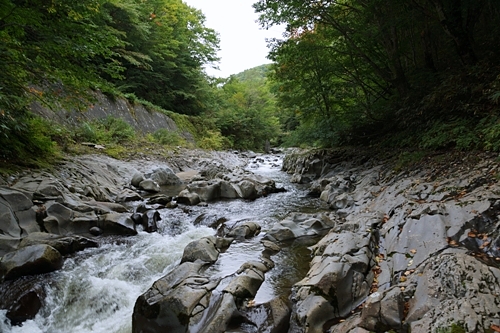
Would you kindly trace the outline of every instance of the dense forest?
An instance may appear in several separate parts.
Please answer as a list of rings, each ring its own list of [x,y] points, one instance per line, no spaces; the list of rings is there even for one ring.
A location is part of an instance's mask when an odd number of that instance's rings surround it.
[[[499,119],[500,81],[500,0],[349,0],[331,1],[259,0],[254,6],[264,27],[280,24],[286,25],[286,39],[272,41],[270,59],[274,61],[273,78],[279,86],[277,90],[278,103],[283,114],[285,129],[291,131],[290,144],[305,142],[321,145],[363,144],[430,149],[450,148],[469,149],[500,149],[500,124]]]
[[[64,143],[86,139],[84,133],[94,132],[90,139],[111,141],[111,135],[95,135],[99,131],[109,131],[114,125],[115,141],[132,140],[134,136],[126,125],[108,118],[105,123],[86,124],[87,130],[61,128],[31,114],[30,105],[35,101],[55,110],[70,109],[84,110],[94,102],[94,91],[144,104],[152,109],[186,117],[202,136],[197,137],[199,147],[217,149],[262,149],[267,140],[276,145],[303,145],[329,147],[339,145],[375,145],[385,147],[428,149],[454,148],[500,150],[500,0],[367,0],[307,1],[259,0],[254,5],[262,26],[286,25],[284,38],[269,41],[271,65],[264,65],[224,79],[209,77],[204,70],[204,66],[217,66],[219,42],[218,32],[206,27],[203,13],[178,0],[2,0],[0,7],[0,160],[17,162],[53,154]],[[163,143],[178,143],[165,133],[156,133],[148,138]]]

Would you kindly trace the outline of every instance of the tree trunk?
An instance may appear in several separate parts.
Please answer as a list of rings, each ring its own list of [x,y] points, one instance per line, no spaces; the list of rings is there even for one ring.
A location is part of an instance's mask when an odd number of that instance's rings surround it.
[[[478,18],[468,17],[467,20],[469,22],[464,22],[464,19],[462,15],[463,4],[463,0],[434,0],[430,0],[435,7],[444,30],[452,39],[454,41],[457,53],[463,65],[474,65],[478,60],[471,42],[471,38],[473,35],[473,31],[468,31],[468,28],[475,26],[470,23]],[[482,0],[473,0],[480,4],[481,6]],[[450,6],[445,6],[444,1],[448,2]]]

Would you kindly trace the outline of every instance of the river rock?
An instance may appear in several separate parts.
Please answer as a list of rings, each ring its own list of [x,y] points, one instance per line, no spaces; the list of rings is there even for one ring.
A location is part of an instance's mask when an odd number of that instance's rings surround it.
[[[141,182],[146,179],[142,173],[138,172],[136,172],[132,177],[130,184],[138,189]]]
[[[110,213],[104,215],[100,217],[98,222],[98,226],[105,234],[120,235],[136,235],[137,233],[134,223],[129,214],[123,213]]]
[[[284,191],[284,188],[277,188],[274,181],[268,178],[237,168],[231,171],[223,165],[208,163],[200,173],[206,180],[198,180],[192,181],[182,193],[182,197],[187,197],[187,192],[192,193],[196,193],[199,197],[201,201],[206,202],[216,200],[221,198],[232,199],[238,198],[252,200],[273,193]]]
[[[37,223],[35,210],[32,209],[33,206],[32,197],[23,191],[2,187],[0,187],[0,231],[3,235],[11,237],[19,237],[24,236],[32,232],[40,231],[39,225]]]
[[[319,332],[319,327],[323,327],[328,321],[348,314],[368,296],[374,277],[371,269],[374,265],[371,234],[363,234],[339,229],[331,231],[319,242],[310,249],[314,256],[311,263],[311,267],[305,278],[294,285],[294,311],[292,315],[291,324],[294,329],[301,330],[305,332]]]
[[[156,210],[150,209],[152,210],[149,210],[143,214],[142,215],[141,220],[144,231],[151,233],[152,232],[156,232],[158,229],[157,223],[161,220],[160,213]]]
[[[207,263],[214,263],[218,258],[219,254],[219,250],[217,249],[215,237],[204,237],[188,244],[184,249],[183,255],[180,263],[188,262],[192,262],[201,261]]]
[[[257,236],[260,232],[261,231],[261,227],[258,223],[254,222],[252,222],[246,221],[248,222],[239,223],[232,227],[226,235],[226,237],[238,239],[240,240]]]
[[[99,218],[94,211],[83,213],[75,211],[57,202],[48,202],[46,205],[46,216],[43,220],[44,229],[48,232],[53,234],[66,235],[75,233],[80,234],[87,233],[90,228],[97,226],[99,222]],[[109,211],[109,209],[102,206],[102,208],[96,208],[100,211]]]
[[[149,198],[147,201],[148,204],[152,205],[157,204],[162,205],[166,205],[170,202],[172,201],[172,197],[163,194],[159,194]]]
[[[191,192],[187,189],[181,191],[178,195],[176,199],[177,202],[181,204],[192,205],[197,205],[201,201],[199,196],[197,193],[193,193]]]
[[[317,236],[325,233],[335,225],[335,221],[334,217],[324,213],[316,214],[291,213],[283,220],[274,224],[272,228],[268,231],[264,237],[265,240],[276,241],[283,241],[290,240],[305,236]]]
[[[174,173],[172,169],[166,166],[158,168],[154,169],[151,174],[147,174],[145,175],[146,177],[151,179],[160,185],[174,185],[181,184],[182,180]]]
[[[10,321],[10,325],[19,325],[27,320],[34,319],[41,308],[46,296],[43,284],[37,281],[36,278],[28,276],[22,279],[9,280],[2,283],[0,290],[0,309],[6,310],[6,316]]]
[[[121,213],[128,212],[127,208],[121,204],[112,202],[104,202],[90,201],[86,203],[86,204],[91,207],[94,212],[98,214],[104,214],[108,213],[115,212]],[[141,199],[139,196],[139,200]]]
[[[0,261],[0,276],[1,280],[9,280],[18,278],[22,276],[46,273],[60,269],[62,267],[63,261],[61,254],[51,246],[43,244],[38,244],[25,247],[10,253],[5,254]]]
[[[98,244],[92,240],[78,235],[64,236],[39,232],[35,233],[32,233],[26,237],[20,242],[19,247],[25,247],[33,245],[41,244],[45,244],[50,246],[54,248],[63,255],[71,254],[88,248],[94,247],[98,247]]]
[[[192,317],[197,315],[201,309],[207,309],[210,299],[212,290],[217,286],[218,282],[199,275],[199,272],[203,265],[202,263],[184,262],[168,274],[154,283],[152,287],[138,298],[135,304],[132,319],[132,333],[161,333],[165,332],[180,333],[186,332]]]
[[[139,184],[138,188],[145,191],[150,192],[157,193],[155,192],[160,192],[160,187],[158,183],[157,184],[154,180],[148,179],[142,180]]]
[[[260,270],[257,266],[250,264],[244,264],[243,267],[238,270],[238,276],[232,279],[228,285],[223,291],[231,294],[238,300],[242,300],[248,298],[254,298],[257,292],[264,280],[264,272]]]
[[[257,328],[259,332],[274,333],[288,332],[289,322],[291,311],[289,307],[281,298],[277,297],[268,302],[249,307],[241,311],[242,312],[246,322]]]
[[[142,200],[142,197],[136,192],[129,189],[124,189],[118,193],[115,198],[115,200],[117,203],[124,202],[137,201]]]

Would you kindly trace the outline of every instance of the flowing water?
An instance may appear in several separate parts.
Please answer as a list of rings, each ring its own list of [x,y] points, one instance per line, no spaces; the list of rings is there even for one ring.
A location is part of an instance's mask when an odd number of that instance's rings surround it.
[[[192,241],[215,233],[214,229],[200,224],[195,225],[194,221],[226,219],[228,225],[243,220],[257,221],[262,227],[262,234],[249,240],[233,243],[228,250],[221,254],[218,261],[208,270],[209,274],[222,277],[235,273],[244,262],[258,259],[263,248],[259,241],[274,223],[284,218],[288,213],[297,211],[313,212],[324,208],[318,200],[307,196],[307,191],[289,182],[289,176],[280,170],[280,162],[274,156],[266,158],[266,162],[252,165],[251,171],[275,180],[278,186],[286,188],[287,192],[277,193],[253,201],[230,200],[211,203],[206,207],[195,206],[170,210],[166,209],[160,210],[162,219],[157,233],[140,232],[136,237],[101,237],[99,247],[85,250],[65,259],[62,270],[38,277],[43,280],[46,297],[44,305],[34,320],[27,321],[21,326],[11,326],[6,323],[4,311],[0,311],[0,332],[11,333],[70,333],[99,333],[130,333],[133,308],[137,297],[148,289],[154,282],[178,265],[185,246]],[[273,257],[276,267],[266,273],[266,280],[254,300],[258,303],[265,302],[277,296],[287,297],[289,288],[306,273],[308,265],[308,253],[303,244],[292,244]]]

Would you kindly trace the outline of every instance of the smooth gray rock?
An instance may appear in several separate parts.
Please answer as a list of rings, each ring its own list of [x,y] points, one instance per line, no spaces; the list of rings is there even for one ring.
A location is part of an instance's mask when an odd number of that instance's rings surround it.
[[[4,235],[12,237],[19,237],[24,236],[32,232],[41,231],[36,221],[36,215],[33,209],[32,196],[22,191],[4,187],[0,187],[0,232]]]
[[[281,241],[289,240],[305,236],[316,236],[324,234],[333,227],[335,226],[336,222],[329,214],[323,213],[315,214],[291,213],[283,220],[273,225],[273,227],[268,231],[264,237],[264,239],[274,241],[274,240]]]
[[[161,219],[160,214],[157,210],[149,210],[143,214],[142,215],[142,224],[144,231],[151,233],[152,232],[156,232],[158,229],[158,225],[157,227],[158,221],[162,220]]]
[[[256,236],[260,233],[261,229],[260,225],[258,223],[254,222],[242,222],[244,223],[240,223],[235,226],[227,233],[226,237],[228,237],[238,239],[243,239],[250,238]]]
[[[209,313],[205,320],[198,322],[196,321],[196,317],[193,318],[194,323],[190,326],[190,332],[207,333],[222,333],[226,332],[230,323],[239,311],[232,295],[227,293],[222,293],[217,301],[214,302],[210,308],[205,311],[209,311]],[[201,316],[202,312],[198,315]]]
[[[177,202],[181,204],[192,205],[196,205],[201,202],[199,195],[195,193],[190,192],[187,188],[179,193],[176,199]]]
[[[172,185],[181,184],[182,180],[173,172],[173,170],[168,167],[164,166],[156,169],[150,174],[146,174],[146,177],[151,179],[160,185]]]
[[[217,261],[219,254],[219,250],[217,249],[215,237],[206,237],[196,240],[188,244],[184,249],[182,258],[180,263],[189,262],[195,262],[199,260],[208,263],[213,263]]]
[[[285,302],[281,298],[277,297],[268,302],[251,307],[248,308],[243,311],[244,316],[248,322],[252,323],[252,325],[258,328],[259,332],[266,333],[280,333],[288,331],[289,322],[291,310]]]
[[[228,285],[223,291],[231,294],[237,299],[254,298],[257,292],[264,280],[264,273],[261,271],[252,267],[244,269],[242,273],[236,277],[232,279]]]
[[[51,272],[59,269],[62,267],[63,261],[61,254],[51,246],[43,244],[38,244],[25,247],[10,253],[5,254],[0,261],[0,280],[7,280],[16,279],[22,276],[39,274]]]
[[[100,218],[97,226],[106,234],[119,235],[136,235],[137,233],[134,222],[127,213],[110,213],[104,215]]]
[[[138,188],[140,187],[140,183],[144,180],[146,179],[142,173],[138,172],[135,172],[131,180],[130,184],[135,187]]]
[[[142,200],[142,198],[138,193],[133,191],[129,189],[123,189],[123,190],[119,192],[115,198],[115,200],[117,203],[124,202],[137,201]]]
[[[152,193],[160,192],[160,186],[154,181],[150,179],[145,179],[139,183],[139,189],[149,192],[154,192]]]
[[[211,296],[211,291],[217,286],[218,282],[199,275],[202,264],[189,262],[184,262],[168,274],[154,283],[152,287],[138,298],[135,304],[132,319],[132,333],[160,333],[164,332],[183,333],[187,331],[192,317],[197,314],[200,308],[204,309],[208,306]]]
[[[20,248],[38,244],[43,244],[48,245],[54,248],[63,255],[71,254],[88,248],[94,247],[98,247],[98,244],[92,240],[78,235],[64,236],[39,232],[33,233],[22,239],[19,245]]]

